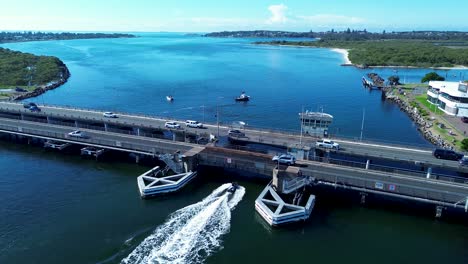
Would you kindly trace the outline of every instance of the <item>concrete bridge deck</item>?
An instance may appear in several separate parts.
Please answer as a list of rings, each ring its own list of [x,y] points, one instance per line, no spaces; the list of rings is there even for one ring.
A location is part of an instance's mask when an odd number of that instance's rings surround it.
[[[87,112],[86,116],[91,115],[84,119],[79,110],[42,107],[43,111],[39,113],[30,113],[19,104],[1,104],[0,106],[0,132],[25,136],[78,144],[154,156],[163,153],[194,153],[191,166],[204,165],[247,172],[271,179],[273,169],[276,165],[269,155],[247,151],[234,150],[221,147],[202,146],[185,142],[180,142],[143,136],[136,133],[123,133],[110,131],[95,129],[81,129],[88,134],[90,138],[71,138],[68,133],[77,128],[64,120],[75,120],[74,124],[80,126],[80,122],[89,122],[93,119],[95,123],[114,124],[121,121],[123,125],[146,129],[151,128],[163,129],[164,120],[147,117],[120,117],[116,119],[104,119],[101,112]],[[360,168],[353,168],[340,165],[313,161],[301,161],[297,163],[303,174],[312,178],[318,183],[333,186],[339,188],[347,188],[364,192],[372,192],[409,199],[424,201],[439,205],[464,208],[468,193],[468,185],[439,179],[427,179],[423,177],[378,171]],[[381,148],[391,154],[393,150],[402,159],[418,154],[429,162],[443,166],[455,166],[453,163],[432,159],[429,151],[416,149],[398,148],[391,146],[367,145],[356,144],[355,148],[367,151],[372,150],[377,153]],[[266,132],[253,130],[246,130],[246,134],[251,137],[260,133],[265,137]],[[186,128],[183,133],[201,133],[196,129]],[[213,132],[217,130],[216,126],[210,125],[205,131]],[[8,105],[9,109],[5,111],[4,105]],[[290,135],[282,135],[286,137],[295,138]],[[55,118],[56,123],[50,123]]]
[[[10,119],[27,120],[64,126],[97,130],[149,137],[155,137],[155,133],[169,130],[163,126],[166,121],[176,121],[181,125],[182,129],[171,130],[182,142],[186,135],[196,135],[206,137],[211,134],[225,136],[229,130],[229,126],[219,126],[211,124],[204,124],[206,129],[200,129],[185,127],[184,122],[180,120],[172,120],[155,117],[124,114],[118,114],[119,118],[105,118],[102,111],[69,108],[54,106],[40,106],[42,111],[38,113],[32,113],[21,104],[0,102],[0,117]],[[374,143],[369,143],[340,139],[336,139],[341,148],[339,153],[361,156],[371,160],[376,158],[387,159],[399,162],[418,164],[426,168],[431,167],[438,167],[468,173],[468,166],[460,166],[457,161],[444,160],[433,158],[432,149]],[[246,143],[256,143],[284,147],[297,145],[301,141],[301,146],[314,146],[317,138],[306,136],[300,137],[299,133],[264,130],[247,128],[243,130],[247,136],[233,139]]]

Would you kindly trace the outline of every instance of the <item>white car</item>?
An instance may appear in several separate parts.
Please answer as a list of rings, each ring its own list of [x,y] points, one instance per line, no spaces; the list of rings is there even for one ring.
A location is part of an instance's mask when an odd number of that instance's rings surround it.
[[[90,138],[85,133],[79,130],[78,130],[68,133],[68,136],[70,137],[83,138],[83,139]]]
[[[287,154],[283,154],[281,155],[277,155],[272,158],[272,161],[277,162],[283,164],[287,164],[289,166],[295,164],[296,160],[296,159],[293,155]]]
[[[203,128],[203,124],[197,121],[189,120],[188,119],[185,123],[187,127],[198,128]]]
[[[323,148],[339,150],[340,148],[339,144],[331,140],[327,139],[316,140],[316,147]]]
[[[115,113],[111,112],[104,112],[103,115],[104,117],[111,118],[116,118],[118,117]]]
[[[166,122],[165,125],[166,128],[175,129],[179,129],[180,127],[180,125],[178,123],[174,122]]]

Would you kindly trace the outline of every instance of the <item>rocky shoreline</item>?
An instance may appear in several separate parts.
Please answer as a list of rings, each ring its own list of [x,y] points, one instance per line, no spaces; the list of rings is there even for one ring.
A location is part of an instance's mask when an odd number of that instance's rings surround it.
[[[436,135],[429,130],[434,125],[432,121],[427,120],[413,107],[406,101],[401,99],[397,96],[387,94],[391,91],[382,91],[386,99],[391,101],[395,103],[399,106],[400,110],[406,113],[418,126],[418,131],[420,131],[424,137],[426,139],[433,144],[439,147],[453,150],[456,147],[453,143],[445,141],[440,135]]]
[[[29,98],[36,97],[50,90],[52,90],[66,83],[71,75],[69,70],[68,69],[64,63],[63,65],[63,69],[61,73],[62,77],[58,80],[57,80],[45,85],[41,85],[32,91],[24,93],[18,94],[10,98],[10,100],[14,101],[23,100]]]

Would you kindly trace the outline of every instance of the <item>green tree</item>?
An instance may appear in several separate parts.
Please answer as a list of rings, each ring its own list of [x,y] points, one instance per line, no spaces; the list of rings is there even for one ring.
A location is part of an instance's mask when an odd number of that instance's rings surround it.
[[[390,85],[398,85],[400,84],[399,80],[400,80],[399,76],[393,75],[389,77],[388,76],[388,81]]]
[[[466,138],[462,140],[461,143],[462,147],[461,148],[466,151],[468,151],[468,138]]]
[[[426,74],[421,80],[422,83],[432,81],[444,81],[445,79],[445,78],[439,75],[435,72],[431,72],[427,74]]]

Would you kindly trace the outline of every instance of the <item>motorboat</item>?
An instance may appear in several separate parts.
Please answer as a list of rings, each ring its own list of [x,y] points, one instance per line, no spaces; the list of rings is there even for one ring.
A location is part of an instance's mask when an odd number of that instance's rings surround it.
[[[240,96],[235,98],[235,101],[248,101],[250,100],[250,96],[246,95],[245,92],[242,92]]]
[[[172,102],[174,100],[173,96],[169,95],[170,96],[166,96],[167,101]]]
[[[231,186],[227,189],[227,192],[232,194],[233,193],[239,188],[239,185],[235,182],[233,182]]]

